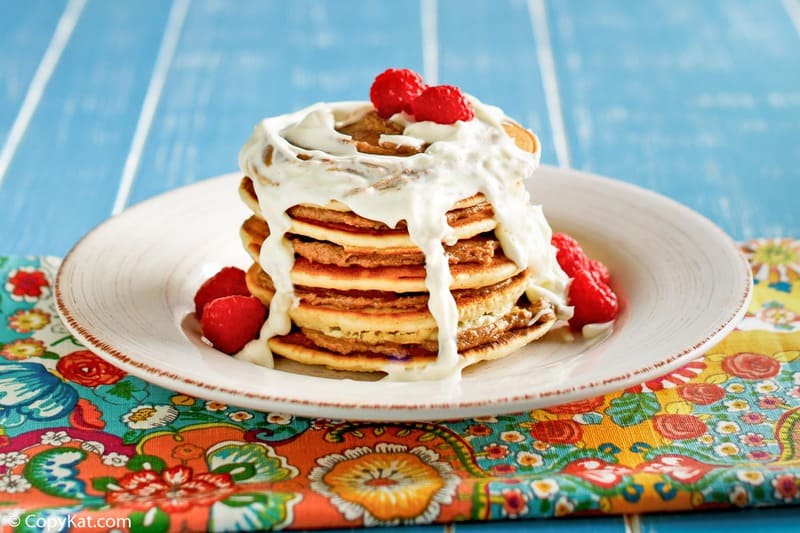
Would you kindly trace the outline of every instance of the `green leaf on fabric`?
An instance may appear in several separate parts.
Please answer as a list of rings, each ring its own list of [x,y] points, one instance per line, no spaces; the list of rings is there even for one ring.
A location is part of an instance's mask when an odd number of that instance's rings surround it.
[[[100,492],[108,492],[109,490],[108,485],[117,483],[117,479],[113,477],[107,476],[102,477],[97,477],[92,479],[92,487],[96,490]]]
[[[135,377],[128,375],[116,383],[96,386],[94,392],[103,402],[128,409],[134,404],[141,403],[146,403],[150,395],[149,384]]]
[[[123,444],[133,444],[138,441],[142,431],[134,430],[129,430],[124,433],[123,438]]]
[[[122,399],[129,400],[133,398],[133,389],[132,385],[130,381],[120,381],[115,384],[108,390],[108,394],[115,396]]]
[[[166,467],[165,461],[158,457],[150,455],[136,455],[129,460],[126,465],[129,470],[134,471],[151,470],[157,473],[162,472]]]
[[[79,449],[62,447],[44,451],[34,456],[26,466],[24,470],[24,476],[32,485],[45,494],[62,498],[73,499],[82,499],[86,497],[85,482],[77,478],[78,472],[75,466],[86,458],[87,453]]]
[[[659,410],[660,405],[655,394],[651,393],[626,393],[619,397],[612,400],[606,414],[612,419],[614,423],[621,427],[626,427],[638,424],[652,417]]]
[[[269,499],[267,493],[240,493],[238,494],[234,494],[221,502],[232,507],[243,507],[248,506],[254,503],[268,503]]]
[[[538,501],[540,502],[539,506],[539,509],[541,513],[545,515],[549,514],[552,508],[552,505],[549,499],[543,499]]]
[[[61,358],[60,357],[57,353],[47,351],[40,356],[39,355],[40,358],[47,359],[57,360]]]
[[[228,464],[224,464],[214,469],[212,473],[219,474],[228,473],[234,481],[240,481],[252,478],[256,471],[254,464],[248,463],[230,463]]]
[[[233,495],[225,500],[215,503],[211,508],[210,518],[208,526],[210,532],[225,531],[268,530],[277,529],[291,522],[293,517],[293,506],[300,500],[300,496],[292,493],[270,492],[263,493],[241,493]]]
[[[74,336],[70,335],[67,335],[57,340],[50,343],[51,346],[58,346],[56,345],[63,343],[61,342],[69,341],[74,345],[78,347],[83,347],[83,346]]]
[[[134,512],[129,515],[131,524],[130,529],[132,533],[163,533],[169,530],[170,526],[170,520],[169,515],[157,507],[154,507],[145,512]]]
[[[300,473],[294,466],[289,465],[283,457],[276,455],[274,450],[268,445],[261,443],[231,443],[220,447],[209,453],[207,459],[210,472],[233,472],[245,465],[253,468],[232,475],[233,479],[238,480],[237,476],[245,476],[250,482],[279,481],[294,478]]]

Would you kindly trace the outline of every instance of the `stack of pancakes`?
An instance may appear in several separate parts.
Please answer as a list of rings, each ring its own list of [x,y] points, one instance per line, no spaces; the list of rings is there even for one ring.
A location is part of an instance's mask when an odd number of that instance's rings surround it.
[[[411,242],[403,220],[394,228],[360,216],[336,201],[324,206],[298,205],[287,210],[292,224],[286,236],[294,248],[295,261],[291,277],[299,304],[290,311],[293,326],[289,334],[271,338],[268,342],[272,353],[300,362],[353,371],[382,371],[390,365],[421,366],[435,361],[438,352],[437,325],[429,311],[424,254]],[[525,293],[531,273],[506,257],[494,232],[496,225],[493,208],[481,194],[458,201],[446,215],[458,241],[445,246],[453,280],[451,290],[459,311],[457,346],[465,364],[505,356],[546,333],[557,319],[547,300],[529,301]],[[275,291],[269,275],[259,265],[260,248],[270,229],[262,217],[251,178],[243,177],[240,187],[241,197],[254,213],[241,227],[241,239],[254,262],[246,274],[251,293],[268,306]],[[535,136],[511,123],[505,129],[521,148],[533,151],[537,148]],[[376,129],[370,125],[363,134],[350,129],[360,151],[375,153],[388,148],[370,144]],[[409,155],[406,149],[398,149],[395,155]]]

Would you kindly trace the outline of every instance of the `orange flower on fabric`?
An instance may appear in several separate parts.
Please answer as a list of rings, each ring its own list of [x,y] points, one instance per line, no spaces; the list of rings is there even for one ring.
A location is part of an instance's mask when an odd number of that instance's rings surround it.
[[[194,474],[191,468],[184,466],[173,466],[159,473],[149,470],[133,472],[124,476],[111,489],[106,498],[109,504],[141,510],[148,510],[156,506],[166,513],[178,513],[186,511],[195,505],[208,506],[233,492],[235,485],[229,474],[225,473],[220,474],[206,473]]]
[[[484,424],[475,424],[470,426],[466,429],[470,435],[479,436],[488,436],[492,434],[492,429],[488,425]]]
[[[776,360],[762,354],[746,352],[740,352],[723,360],[722,365],[722,369],[727,373],[734,376],[749,380],[762,380],[771,378],[777,375],[780,371],[780,363]]]
[[[492,467],[492,471],[498,475],[509,475],[514,473],[517,471],[517,467],[515,465],[507,463],[501,463]]]
[[[604,399],[600,397],[598,398],[591,398],[568,403],[545,409],[547,411],[554,414],[576,414],[589,413],[594,411],[603,404]]]
[[[501,495],[503,498],[503,507],[502,514],[510,518],[514,518],[529,512],[528,502],[530,497],[518,488],[509,488],[501,491]]]
[[[16,332],[21,333],[29,333],[43,328],[49,324],[51,320],[51,315],[45,312],[35,309],[23,309],[16,312],[8,318],[9,327]]]
[[[41,341],[33,339],[19,339],[3,346],[0,350],[0,356],[10,360],[22,360],[31,357],[38,357],[44,354],[46,350],[45,344]]]
[[[530,432],[535,439],[552,444],[573,444],[581,440],[582,436],[582,430],[579,424],[571,420],[546,420],[534,423],[531,427]]]
[[[331,502],[342,512],[347,520],[354,520],[363,517],[364,526],[430,523],[439,516],[441,505],[451,503],[460,479],[449,464],[440,461],[437,452],[421,446],[410,449],[402,444],[378,443],[374,449],[363,447],[354,448],[320,458],[309,476],[312,489],[330,498]]]
[[[205,449],[191,443],[182,443],[172,449],[170,456],[182,461],[187,461],[203,457],[205,453]]]
[[[751,264],[754,280],[758,283],[764,283],[780,290],[797,281],[800,277],[798,265],[800,258],[800,241],[789,238],[774,238],[772,239],[756,239],[743,244],[742,249]]]
[[[181,394],[176,394],[171,397],[170,400],[174,405],[187,406],[192,406],[196,402],[195,398],[187,395]]]
[[[505,457],[509,454],[509,450],[508,446],[502,445],[496,443],[492,443],[484,447],[483,451],[488,459],[501,459]]]
[[[725,390],[718,385],[709,383],[689,383],[678,388],[679,395],[686,400],[699,405],[708,405],[716,402],[722,399],[725,395]]]
[[[774,488],[774,497],[788,503],[796,499],[800,496],[800,479],[791,474],[784,474],[779,476],[778,476],[772,481],[772,485]]]
[[[694,415],[672,414],[666,414],[662,415],[657,415],[653,420],[653,426],[657,432],[666,438],[674,440],[679,440],[695,438],[705,433],[708,429],[705,423]]]
[[[69,354],[60,359],[56,366],[56,370],[67,380],[89,387],[112,384],[117,382],[125,376],[125,372],[98,357],[88,350],[80,350]]]
[[[603,397],[598,398],[588,398],[584,400],[580,400],[573,402],[567,403],[553,407],[548,407],[545,411],[558,415],[578,415],[582,413],[590,413],[595,410],[603,404]]]

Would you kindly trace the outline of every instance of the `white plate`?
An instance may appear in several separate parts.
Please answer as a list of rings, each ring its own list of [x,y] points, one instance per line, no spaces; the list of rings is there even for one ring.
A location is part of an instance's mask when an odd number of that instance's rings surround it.
[[[553,228],[576,235],[588,252],[607,263],[623,307],[612,334],[599,343],[567,343],[552,335],[504,359],[469,368],[460,381],[406,383],[356,380],[330,371],[285,362],[274,370],[242,362],[209,348],[200,341],[198,324],[191,315],[193,294],[202,281],[225,265],[250,265],[239,239],[238,227],[248,213],[237,196],[238,173],[211,179],[153,198],[100,225],[76,245],[64,260],[55,283],[58,310],[72,333],[103,358],[148,381],[187,394],[249,408],[331,418],[399,420],[447,419],[528,410],[602,394],[660,376],[696,357],[728,333],[747,309],[752,287],[751,270],[731,239],[707,219],[674,201],[629,184],[574,171],[542,167],[528,184],[535,202],[541,203]]]

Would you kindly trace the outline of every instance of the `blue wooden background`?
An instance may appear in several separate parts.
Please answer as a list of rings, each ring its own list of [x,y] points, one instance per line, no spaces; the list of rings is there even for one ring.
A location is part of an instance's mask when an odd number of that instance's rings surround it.
[[[423,72],[428,82],[452,83],[500,107],[541,135],[546,163],[596,172],[657,190],[707,215],[736,239],[800,234],[800,0],[672,0],[634,1],[458,0],[297,2],[196,0],[0,0],[0,254],[64,254],[87,230],[128,206],[172,188],[236,169],[236,152],[260,117],[284,112],[321,100],[366,99],[371,78],[388,66],[406,66]],[[728,531],[789,530],[800,518],[800,511],[788,510],[668,517],[652,516],[498,525],[495,531]]]

